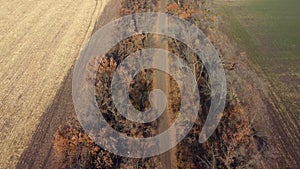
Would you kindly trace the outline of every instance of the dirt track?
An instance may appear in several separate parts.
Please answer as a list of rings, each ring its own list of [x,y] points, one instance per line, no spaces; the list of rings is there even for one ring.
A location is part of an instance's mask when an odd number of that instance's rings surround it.
[[[166,95],[167,99],[168,97],[168,102],[171,101],[169,96],[168,95],[170,91],[170,85],[169,81],[170,81],[169,77],[164,73],[159,72],[155,72],[153,80],[154,88],[158,88],[162,90]],[[175,169],[177,168],[176,163],[177,165],[176,158],[176,148],[174,148],[158,156],[160,157],[160,158],[164,168],[169,169]],[[159,120],[158,128],[159,132],[162,132],[168,129],[170,125],[171,117],[171,116],[175,116],[172,114],[175,112],[170,111],[170,104],[166,104],[169,106],[167,106],[165,112],[160,116],[161,120]],[[163,39],[157,38],[155,43],[161,44],[164,50],[168,50],[168,43],[166,39]],[[165,13],[167,4],[166,0],[161,0],[159,4],[159,8],[160,12]],[[167,24],[168,20],[160,20],[160,18],[158,18],[156,29],[158,29],[164,25],[159,25],[162,24]],[[168,65],[168,60],[164,60],[160,59],[158,60],[154,60],[155,64],[161,64]],[[157,104],[160,104],[160,100],[157,100]],[[167,140],[160,140],[160,142],[164,142]]]
[[[94,26],[95,21],[107,0],[99,2],[94,0],[83,1],[65,0],[61,1],[49,0],[45,1],[23,0],[14,0],[10,1],[0,1],[0,32],[0,75],[1,79],[0,102],[0,168],[14,168],[17,163],[20,156],[29,143],[42,115],[53,100],[64,79],[74,62],[82,45],[92,31]]]

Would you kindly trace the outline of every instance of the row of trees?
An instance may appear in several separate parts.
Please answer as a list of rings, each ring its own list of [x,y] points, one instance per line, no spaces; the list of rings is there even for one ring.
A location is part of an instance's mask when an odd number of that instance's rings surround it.
[[[253,138],[253,129],[243,109],[236,100],[229,95],[227,106],[224,112],[224,116],[215,133],[209,139],[205,144],[198,144],[198,137],[206,118],[210,103],[210,93],[209,78],[203,64],[193,52],[193,51],[184,44],[174,39],[165,37],[160,38],[167,38],[170,51],[183,59],[192,70],[197,77],[198,88],[201,96],[200,109],[198,113],[198,120],[188,135],[176,148],[177,168],[250,168],[253,164],[254,157],[256,150]],[[95,95],[99,108],[107,122],[116,130],[131,137],[150,137],[158,134],[158,120],[148,123],[142,124],[133,122],[120,115],[117,111],[111,97],[111,84],[112,76],[119,64],[130,54],[147,47],[161,47],[154,44],[155,40],[158,35],[148,34],[139,34],[122,41],[110,50],[103,58],[97,57],[93,58],[87,68],[92,74],[97,73],[96,79],[92,79],[96,88]],[[63,168],[163,168],[161,159],[156,157],[141,159],[133,159],[121,157],[110,153],[106,151],[94,143],[82,129],[78,123],[72,124],[61,128],[57,133],[54,140],[53,145],[58,161]],[[170,3],[167,8],[168,13],[178,16],[191,22],[207,33],[213,30],[216,25],[216,15],[211,11],[207,2],[203,0],[199,1],[189,0],[177,0]],[[151,107],[148,98],[149,93],[153,88],[152,82],[154,70],[144,70],[136,76],[130,86],[129,91],[131,102],[134,107],[143,112]],[[138,12],[158,11],[157,0],[121,0],[122,8],[120,11],[120,16]],[[171,84],[170,95],[171,109],[174,114],[171,118],[175,118],[180,106],[180,92],[178,86],[175,81],[171,79],[170,84]],[[96,132],[106,132],[104,131],[93,131]]]

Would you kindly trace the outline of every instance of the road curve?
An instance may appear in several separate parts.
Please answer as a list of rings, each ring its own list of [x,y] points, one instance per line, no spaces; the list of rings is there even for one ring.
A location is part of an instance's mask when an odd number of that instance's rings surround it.
[[[73,65],[83,44],[90,35],[93,29],[96,20],[106,4],[110,0],[63,0],[59,1],[53,0],[44,0],[40,1],[30,0],[12,0],[8,1],[0,0],[0,78],[1,76],[0,87],[0,168],[15,168],[19,158],[28,145],[43,113],[52,102],[65,77]]]

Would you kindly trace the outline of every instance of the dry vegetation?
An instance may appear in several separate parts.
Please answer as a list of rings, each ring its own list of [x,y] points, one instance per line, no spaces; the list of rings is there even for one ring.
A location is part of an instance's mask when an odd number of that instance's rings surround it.
[[[214,134],[209,139],[205,144],[198,144],[198,137],[208,112],[210,103],[210,95],[209,78],[206,71],[201,62],[189,48],[180,42],[170,38],[169,37],[168,44],[170,51],[181,57],[191,68],[197,76],[198,87],[201,97],[200,109],[198,113],[199,118],[193,128],[188,135],[177,147],[177,151],[176,155],[178,168],[251,168],[255,167],[255,162],[258,151],[254,141],[254,132],[247,114],[239,103],[234,93],[230,91],[228,95],[227,104],[222,120]],[[124,40],[108,52],[102,59],[95,57],[87,67],[91,73],[97,73],[96,82],[96,96],[98,104],[105,118],[114,129],[119,131],[132,137],[147,137],[157,135],[157,120],[150,123],[142,124],[132,122],[119,115],[112,101],[110,89],[112,74],[125,57],[134,52],[144,48],[156,46],[153,43],[156,35],[148,34],[140,34]],[[62,164],[63,168],[162,168],[162,162],[158,157],[154,157],[145,159],[131,159],[117,156],[106,151],[96,145],[83,131],[78,124],[74,124],[61,128],[56,134],[53,146],[57,156],[58,162]],[[176,1],[168,5],[167,10],[169,13],[185,19],[196,25],[206,33],[209,38],[217,25],[217,17],[209,8],[209,4],[205,1]],[[147,110],[150,105],[147,98],[149,93],[152,89],[152,80],[153,70],[144,70],[135,77],[130,87],[130,97],[134,106],[141,111]],[[151,1],[123,0],[120,15],[123,15],[135,12],[155,11],[157,1]],[[179,90],[174,80],[171,80],[172,87],[170,93],[172,105],[172,109],[174,113],[178,112],[178,108],[180,103],[180,97]],[[222,48],[217,48],[218,52],[222,55]]]

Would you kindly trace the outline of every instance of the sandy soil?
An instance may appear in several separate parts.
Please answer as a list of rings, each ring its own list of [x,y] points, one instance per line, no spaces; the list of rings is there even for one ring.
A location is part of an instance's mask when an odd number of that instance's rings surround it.
[[[30,141],[43,113],[52,102],[65,77],[72,66],[82,45],[89,36],[93,29],[95,21],[107,0],[99,2],[94,0],[83,1],[77,0],[64,0],[60,1],[50,0],[37,1],[31,0],[18,0],[4,1],[0,0],[0,5],[0,65],[0,75],[1,79],[0,84],[1,88],[0,95],[0,168],[15,168],[19,158]]]

